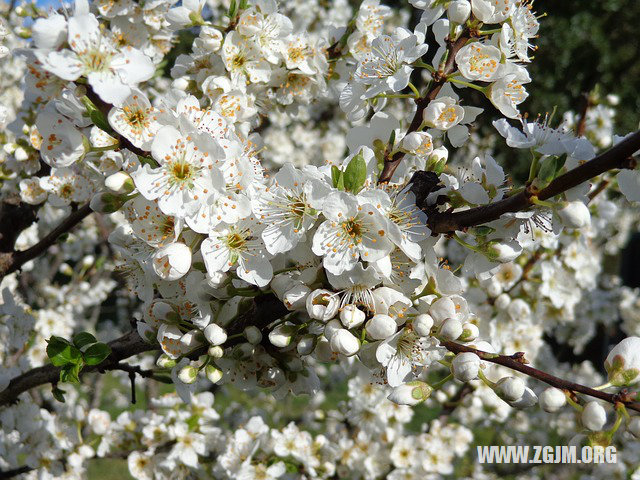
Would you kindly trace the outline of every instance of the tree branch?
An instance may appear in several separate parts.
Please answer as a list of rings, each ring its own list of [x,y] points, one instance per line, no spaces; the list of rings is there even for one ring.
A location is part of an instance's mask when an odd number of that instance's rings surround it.
[[[528,376],[535,378],[551,386],[566,391],[581,394],[600,399],[613,404],[623,404],[628,408],[640,412],[640,403],[634,401],[636,393],[623,390],[620,393],[612,394],[559,378],[550,374],[527,365],[523,352],[519,352],[512,355],[502,355],[486,352],[451,341],[444,341],[440,344],[453,353],[470,352],[479,356],[482,360],[504,366],[513,370],[523,373]]]
[[[112,352],[102,363],[94,366],[86,366],[82,369],[81,374],[98,371],[103,372],[109,370],[124,370],[131,373],[142,373],[137,367],[124,366],[121,361],[132,356],[149,351],[158,350],[161,346],[157,343],[151,344],[144,341],[134,329],[118,339],[109,342]],[[230,335],[241,333],[247,325],[254,325],[263,330],[270,324],[290,312],[275,295],[269,294],[255,298],[251,309],[234,321],[232,325],[228,330]],[[0,392],[0,406],[6,405],[16,401],[19,395],[30,389],[49,383],[54,383],[59,380],[60,368],[49,364],[30,370],[19,376],[12,379],[7,388]],[[203,349],[197,349],[192,353],[196,356],[206,352],[206,347]],[[239,340],[227,342],[224,347],[233,346]]]
[[[62,222],[36,244],[26,250],[0,253],[0,280],[6,275],[18,270],[21,266],[45,252],[48,248],[54,244],[61,235],[69,231],[90,214],[93,213],[88,203],[68,215]]]
[[[640,130],[628,137],[607,151],[574,169],[558,177],[541,190],[537,191],[529,184],[521,192],[494,203],[457,212],[450,212],[431,214],[426,223],[434,234],[449,233],[484,224],[498,219],[504,214],[526,210],[532,205],[534,196],[541,200],[546,200],[566,191],[610,170],[621,168],[634,168],[636,162],[631,156],[640,149]]]

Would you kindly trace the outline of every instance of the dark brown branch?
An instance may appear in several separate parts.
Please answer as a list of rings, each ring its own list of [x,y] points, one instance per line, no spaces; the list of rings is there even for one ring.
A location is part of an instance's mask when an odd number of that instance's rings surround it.
[[[0,471],[0,479],[7,479],[15,477],[31,471],[35,469],[32,467],[27,466],[23,466],[13,469],[4,471]]]
[[[407,130],[407,134],[417,131],[421,125],[423,120],[423,112],[431,101],[435,99],[437,95],[447,80],[447,76],[454,72],[456,68],[455,57],[458,52],[467,42],[471,37],[468,31],[464,31],[456,41],[447,41],[447,59],[443,69],[432,74],[433,79],[430,85],[429,91],[422,97],[416,99],[416,111],[412,120]],[[378,183],[388,183],[391,179],[395,171],[405,155],[404,152],[398,151],[392,157],[386,156],[384,166],[379,178]]]
[[[428,220],[428,225],[434,234],[455,232],[471,227],[484,224],[499,219],[503,214],[527,210],[532,205],[534,196],[541,200],[547,200],[610,170],[622,168],[633,168],[636,162],[630,157],[640,149],[640,130],[628,137],[604,153],[553,180],[549,185],[539,191],[535,191],[532,185],[527,185],[525,189],[516,194],[494,203],[454,213],[439,213],[431,215]]]
[[[553,387],[569,392],[578,393],[599,399],[614,404],[623,404],[628,408],[640,412],[640,403],[634,401],[635,393],[629,393],[624,390],[620,393],[612,394],[559,378],[550,374],[527,365],[522,351],[510,356],[489,353],[451,341],[444,341],[440,343],[450,351],[454,353],[468,352],[475,353],[483,360],[509,368],[541,381]]]
[[[80,375],[91,372],[103,372],[109,370],[121,370],[146,376],[145,372],[137,367],[121,363],[122,360],[144,352],[156,350],[160,348],[158,343],[151,344],[144,341],[134,329],[118,339],[109,342],[112,352],[106,360],[96,366],[85,366]],[[271,294],[255,298],[252,307],[237,319],[228,330],[231,335],[241,333],[246,326],[254,325],[263,330],[270,324],[287,314],[290,313],[278,298]],[[52,365],[46,365],[31,370],[11,380],[7,388],[0,392],[0,406],[15,402],[19,395],[31,389],[45,384],[57,382],[59,378],[60,368]],[[192,352],[195,357],[206,352],[206,347]],[[240,340],[225,343],[225,347],[232,346]]]
[[[44,253],[48,248],[54,244],[61,235],[69,231],[90,214],[93,213],[88,203],[68,215],[62,222],[36,244],[26,250],[0,253],[0,279],[6,275],[18,270],[22,265]]]
[[[54,383],[59,380],[60,368],[49,364],[35,368],[11,380],[6,389],[0,392],[0,406],[8,404],[17,400],[18,396],[32,388],[49,383]],[[146,342],[140,338],[136,331],[132,331],[109,343],[112,352],[107,359],[98,365],[84,367],[81,374],[95,371],[116,369],[121,360],[135,355],[141,353],[159,348],[157,344],[153,345]]]

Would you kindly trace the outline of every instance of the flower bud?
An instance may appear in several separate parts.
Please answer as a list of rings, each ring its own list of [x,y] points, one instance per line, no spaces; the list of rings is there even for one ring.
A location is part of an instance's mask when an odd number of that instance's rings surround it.
[[[183,243],[179,242],[175,242],[165,246],[156,251],[152,258],[152,263],[154,271],[162,280],[173,281],[178,280],[188,273],[191,266],[192,256],[191,249]]]
[[[396,332],[397,324],[390,316],[383,314],[376,314],[366,323],[366,332],[369,337],[375,340],[382,340],[391,336]]]
[[[606,411],[603,406],[596,401],[592,401],[586,404],[581,414],[581,420],[584,427],[593,431],[602,431],[607,419]]]
[[[223,372],[211,364],[208,364],[205,368],[205,374],[209,381],[210,381],[215,384],[219,382],[222,378],[223,374]]]
[[[316,343],[316,336],[308,334],[310,335],[305,335],[300,338],[296,347],[296,349],[299,355],[309,355],[314,350]]]
[[[339,307],[339,298],[334,293],[324,289],[316,289],[306,297],[306,306],[309,316],[313,319],[325,322],[333,318],[337,314]]]
[[[210,323],[204,330],[204,335],[209,344],[213,346],[218,346],[223,344],[227,339],[227,334],[225,330],[221,327],[214,323]]]
[[[339,315],[341,321],[345,328],[349,329],[357,327],[361,325],[365,321],[366,317],[365,313],[352,304],[348,304],[342,309]]]
[[[508,243],[503,243],[495,241],[491,241],[484,245],[485,254],[489,260],[501,263],[507,263],[512,261],[519,257],[522,252],[522,247],[518,244],[514,242]]]
[[[269,340],[275,347],[283,348],[289,345],[296,330],[296,327],[293,325],[287,324],[283,324],[275,327],[269,334]]]
[[[608,373],[608,380],[615,386],[630,386],[640,381],[640,337],[632,336],[624,339],[613,348],[608,355],[605,361],[605,368]]]
[[[262,339],[262,334],[259,329],[255,326],[249,326],[244,329],[244,335],[248,342],[253,345],[256,345],[260,343]]]
[[[499,310],[505,310],[509,305],[511,301],[511,300],[510,296],[506,293],[502,293],[495,299],[494,304],[494,306]]]
[[[186,365],[182,368],[181,368],[178,374],[178,377],[180,381],[186,384],[190,384],[195,382],[198,373],[198,369],[190,365]]]
[[[347,356],[351,356],[357,353],[360,348],[360,341],[346,329],[338,329],[332,336],[330,342],[331,349],[336,352]]]
[[[480,359],[475,353],[469,352],[464,352],[458,354],[452,361],[451,369],[455,378],[463,382],[468,382],[476,378],[477,378],[480,366]]]
[[[122,171],[120,171],[108,176],[105,180],[105,187],[117,194],[127,194],[132,192],[135,188],[134,183],[130,175]]]
[[[538,402],[538,398],[534,391],[530,387],[525,387],[524,392],[521,398],[515,401],[508,402],[513,408],[523,409],[531,407]]]
[[[464,24],[470,16],[471,10],[471,6],[468,0],[453,0],[447,8],[448,17],[450,21],[459,24]]]
[[[569,202],[562,208],[557,210],[557,213],[560,219],[565,226],[576,229],[583,228],[589,226],[591,222],[591,216],[588,208],[582,201],[572,201],[574,202]]]
[[[433,319],[437,323],[442,323],[445,319],[456,316],[456,311],[455,304],[450,297],[443,297],[434,301],[431,305],[429,309],[429,313]]]
[[[208,355],[213,358],[222,358],[224,351],[220,346],[210,346],[207,352]]]
[[[502,377],[497,383],[496,393],[504,400],[510,402],[514,402],[520,399],[523,395],[525,391],[525,385],[523,380],[517,377]]]
[[[324,335],[326,339],[330,341],[334,333],[338,330],[342,328],[343,328],[341,323],[339,320],[335,319],[334,320],[330,320],[326,325],[324,331]]]
[[[426,400],[431,394],[433,390],[431,386],[424,382],[420,381],[413,381],[394,388],[387,398],[391,401],[397,404],[402,405],[414,406]]]
[[[329,341],[321,337],[317,342],[315,348],[313,352],[315,357],[320,362],[326,363],[332,360],[333,354]]]
[[[434,321],[432,317],[428,314],[418,314],[411,324],[415,333],[421,337],[426,337],[430,335],[431,329],[434,325]]]
[[[469,322],[463,323],[463,332],[458,339],[463,342],[471,342],[477,339],[479,335],[479,331],[478,327],[474,324]]]
[[[439,335],[446,340],[455,340],[462,335],[463,331],[462,323],[458,319],[454,318],[447,318],[440,327],[439,331]]]
[[[309,293],[310,293],[310,289],[305,285],[301,283],[297,283],[294,287],[286,291],[282,298],[283,302],[287,309],[292,310],[297,310],[305,308],[306,303],[306,299]]]
[[[562,390],[553,387],[549,387],[542,392],[539,397],[539,403],[541,408],[545,411],[549,413],[553,413],[559,410],[564,406],[566,402],[566,398],[565,394]]]
[[[176,361],[173,359],[164,354],[161,354],[156,361],[156,365],[160,368],[172,368],[176,365]]]

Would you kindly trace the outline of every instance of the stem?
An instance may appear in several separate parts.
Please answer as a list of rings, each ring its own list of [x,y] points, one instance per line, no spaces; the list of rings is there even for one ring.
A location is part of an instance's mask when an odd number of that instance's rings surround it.
[[[410,82],[409,81],[408,85],[410,89],[414,92],[415,98],[420,98],[420,93],[416,87]]]
[[[439,381],[431,385],[431,386],[434,390],[438,390],[439,389],[452,379],[453,379],[453,374],[451,373]]]
[[[640,412],[640,402],[634,402],[635,392],[628,392],[624,391],[614,394],[606,393],[586,386],[562,379],[540,370],[534,368],[528,365],[523,352],[518,352],[512,355],[493,354],[451,341],[442,341],[440,344],[450,351],[455,353],[468,352],[475,353],[483,360],[503,366],[522,373],[552,386],[568,392],[578,393],[603,400],[616,405],[621,404],[629,409]],[[481,379],[483,375],[478,374]]]
[[[115,150],[120,148],[119,142],[115,144],[102,147],[91,147],[90,152],[103,152],[108,151]]]
[[[448,76],[447,81],[465,86],[480,91],[484,93],[486,91],[485,87],[482,87],[478,85],[464,81],[458,79],[453,77],[449,77]]]

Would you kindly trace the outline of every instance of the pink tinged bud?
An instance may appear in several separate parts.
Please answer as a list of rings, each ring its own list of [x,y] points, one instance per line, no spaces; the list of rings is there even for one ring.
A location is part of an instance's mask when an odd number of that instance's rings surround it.
[[[434,322],[433,318],[427,314],[418,314],[411,324],[415,333],[421,337],[426,337],[430,335]]]
[[[439,331],[439,335],[446,340],[455,340],[462,335],[463,331],[462,323],[458,319],[454,318],[447,318],[442,324]]]
[[[605,368],[608,373],[608,380],[615,386],[629,386],[638,383],[640,379],[640,337],[633,336],[626,338],[616,345],[610,352],[605,361]]]
[[[515,377],[505,377],[500,379],[497,383],[496,393],[504,400],[510,402],[514,402],[520,399],[523,395],[525,391],[525,385],[522,379]]]
[[[378,340],[382,340],[392,336],[396,332],[397,324],[394,319],[387,315],[383,314],[376,314],[366,323],[366,330],[367,334],[371,339]]]
[[[335,352],[348,356],[352,356],[358,352],[360,348],[360,341],[346,329],[338,329],[332,336],[330,342],[331,349]]]
[[[581,415],[581,420],[584,427],[593,431],[602,431],[607,419],[606,411],[602,405],[595,401],[591,401],[585,405]]]
[[[205,337],[208,343],[213,346],[218,346],[224,344],[227,339],[227,333],[223,328],[216,324],[212,323],[205,327],[204,332]]]
[[[306,298],[306,304],[307,312],[311,318],[317,320],[325,322],[333,318],[338,313],[339,305],[339,300],[338,296],[328,290],[318,289],[310,293]]]
[[[582,201],[572,201],[574,202],[569,202],[562,208],[556,211],[563,224],[567,227],[577,229],[586,227],[591,224],[591,216],[588,208]]]
[[[457,355],[452,362],[451,369],[454,376],[457,380],[464,382],[468,382],[476,378],[477,378],[480,366],[480,360],[478,356],[471,352],[464,352]]]
[[[387,398],[394,403],[401,405],[415,406],[429,398],[433,390],[427,383],[419,381],[413,381],[394,388]]]
[[[364,312],[356,307],[355,305],[351,304],[344,306],[339,316],[341,321],[345,328],[349,329],[357,327],[364,323],[366,316]]]
[[[552,413],[556,412],[562,408],[566,403],[566,397],[565,393],[561,390],[553,387],[549,387],[542,392],[539,397],[539,403],[541,408],[548,413]]]
[[[152,262],[154,271],[162,280],[173,281],[178,280],[188,273],[191,266],[192,256],[191,250],[185,243],[177,242],[165,246],[156,251],[152,258]]]

